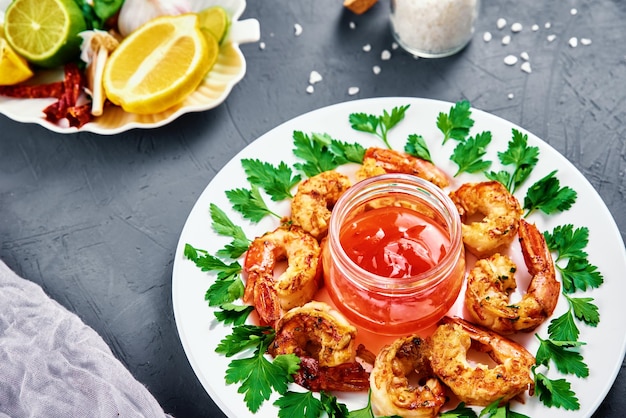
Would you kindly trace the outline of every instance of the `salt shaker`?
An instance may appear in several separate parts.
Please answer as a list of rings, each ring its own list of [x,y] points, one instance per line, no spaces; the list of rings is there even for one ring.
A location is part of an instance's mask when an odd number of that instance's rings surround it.
[[[399,45],[408,52],[416,56],[428,58],[437,58],[451,55],[463,49],[471,39],[474,31],[474,23],[478,15],[481,0],[391,0],[391,11],[390,16],[392,32]]]

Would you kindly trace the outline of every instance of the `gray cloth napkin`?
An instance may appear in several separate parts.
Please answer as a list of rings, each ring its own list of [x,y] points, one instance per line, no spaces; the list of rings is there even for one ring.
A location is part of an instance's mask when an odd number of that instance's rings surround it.
[[[75,315],[47,296],[39,286],[18,276],[0,260],[0,417],[168,417],[153,397],[114,356],[102,338]]]

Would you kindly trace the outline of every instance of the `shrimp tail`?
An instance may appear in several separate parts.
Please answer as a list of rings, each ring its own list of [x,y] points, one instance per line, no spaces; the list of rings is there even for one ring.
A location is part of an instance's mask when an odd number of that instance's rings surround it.
[[[560,293],[560,283],[556,280],[556,276],[553,258],[543,235],[534,224],[529,223],[521,218],[518,232],[522,253],[529,272],[533,277],[528,289],[528,293],[534,295],[541,307],[546,318],[552,315],[556,306]]]
[[[312,391],[318,392],[323,390],[326,391],[334,391],[355,392],[366,391],[369,387],[369,374],[358,362],[344,363],[333,367],[320,366],[319,361],[310,357],[301,357],[300,369],[294,376],[294,382]]]

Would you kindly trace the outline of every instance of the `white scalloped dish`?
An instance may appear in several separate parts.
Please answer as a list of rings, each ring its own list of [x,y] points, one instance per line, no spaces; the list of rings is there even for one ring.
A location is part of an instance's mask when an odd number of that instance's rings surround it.
[[[204,111],[218,106],[226,99],[232,89],[246,74],[246,61],[239,47],[240,44],[254,42],[260,39],[259,21],[252,19],[238,20],[246,6],[245,0],[195,0],[190,2],[195,12],[214,5],[219,5],[225,8],[232,20],[226,40],[221,45],[217,61],[211,71],[209,71],[198,88],[180,104],[160,113],[147,115],[131,114],[116,106],[107,106],[103,115],[79,128],[48,122],[41,111],[56,99],[19,99],[0,96],[0,113],[15,121],[26,123],[36,123],[54,132],[63,133],[90,132],[103,135],[117,134],[135,128],[154,128],[165,125],[186,113]],[[47,82],[63,79],[63,69],[58,69],[39,74],[34,82]],[[0,0],[0,23],[3,19],[3,12],[8,6],[11,0]]]

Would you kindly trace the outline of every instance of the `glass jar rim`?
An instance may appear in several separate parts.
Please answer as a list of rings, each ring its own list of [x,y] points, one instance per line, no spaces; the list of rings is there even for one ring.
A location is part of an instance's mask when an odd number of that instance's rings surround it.
[[[456,207],[450,198],[441,188],[430,182],[414,175],[399,173],[387,173],[362,180],[350,187],[338,200],[333,209],[329,225],[328,240],[329,250],[338,267],[342,270],[348,270],[356,274],[342,274],[346,279],[361,287],[396,294],[427,289],[445,279],[447,273],[454,268],[463,246],[461,228],[461,220]],[[351,200],[359,196],[363,197],[373,192],[396,186],[396,190],[385,190],[397,194],[403,194],[408,195],[413,192],[421,193],[421,197],[426,197],[432,202],[437,202],[438,206],[430,206],[442,215],[447,224],[445,229],[450,239],[450,243],[447,253],[437,265],[419,274],[411,276],[400,281],[395,278],[378,275],[363,268],[349,258],[339,240],[339,233],[343,217],[351,212],[349,210],[356,208],[361,201],[357,201],[351,205]]]

